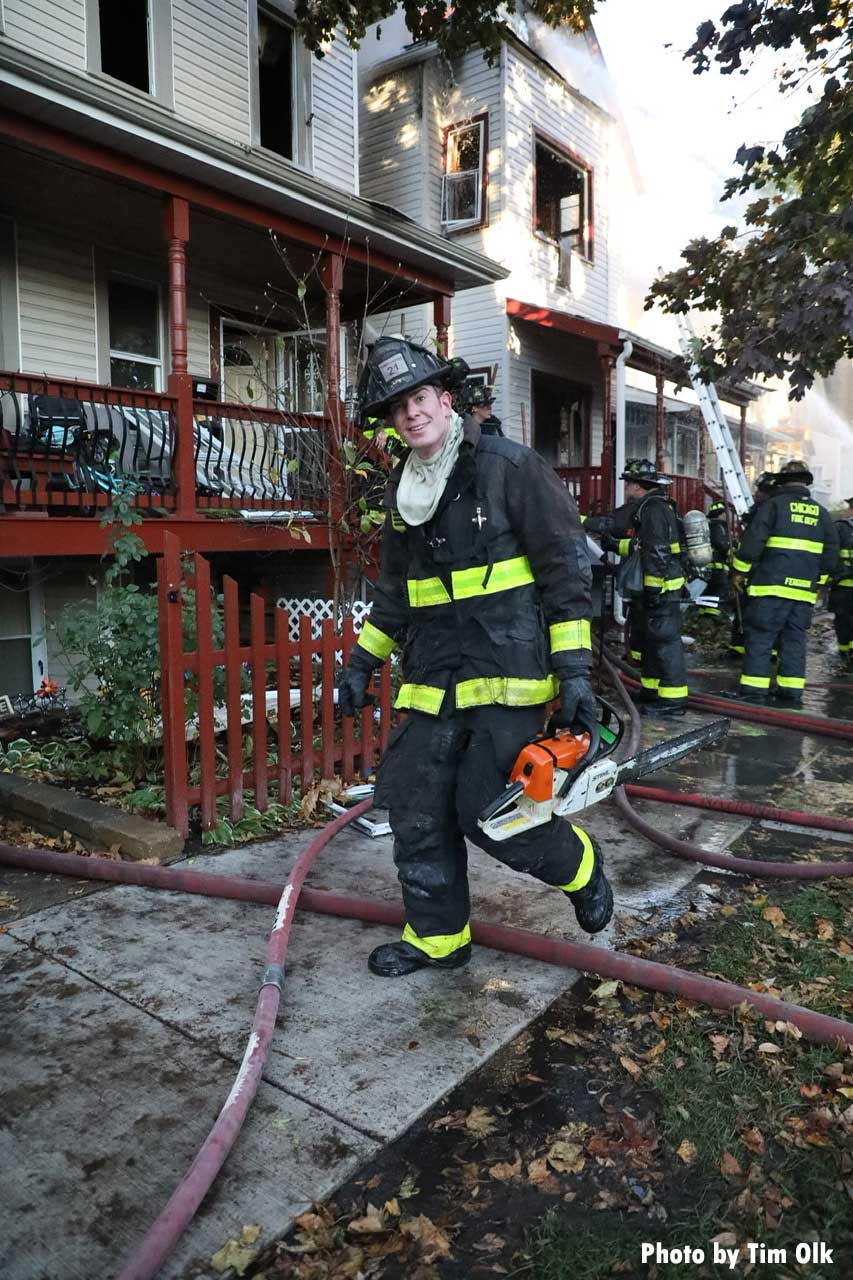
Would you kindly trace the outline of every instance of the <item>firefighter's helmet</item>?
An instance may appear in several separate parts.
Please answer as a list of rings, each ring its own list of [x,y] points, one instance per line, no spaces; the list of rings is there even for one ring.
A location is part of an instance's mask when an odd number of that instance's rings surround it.
[[[807,485],[812,484],[814,478],[812,473],[805,462],[801,460],[791,460],[781,468],[776,477],[776,483],[780,485],[786,483],[799,481]]]
[[[475,407],[490,407],[494,404],[495,398],[493,388],[481,383],[466,383],[462,389],[462,398],[464,406],[468,410]]]
[[[771,472],[763,472],[758,478],[755,487],[756,491],[765,493],[769,493],[774,486],[775,480],[775,475]]]
[[[671,484],[671,480],[657,471],[655,464],[650,459],[631,459],[626,461],[624,472],[620,475],[620,479],[629,481],[639,484],[644,487],[667,486]]]
[[[724,517],[726,513],[726,507],[724,502],[720,501],[713,501],[709,507],[707,514],[709,519],[713,519],[719,517]]]
[[[366,362],[359,381],[357,397],[357,405],[360,421],[385,414],[391,401],[400,394],[407,394],[429,382],[446,389],[459,375],[454,363],[422,346],[397,336],[380,337],[369,349]]]

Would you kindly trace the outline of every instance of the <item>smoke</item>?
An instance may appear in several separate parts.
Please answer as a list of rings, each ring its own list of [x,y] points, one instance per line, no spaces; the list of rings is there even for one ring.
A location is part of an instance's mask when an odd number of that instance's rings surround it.
[[[614,117],[620,116],[616,89],[592,32],[580,34],[567,28],[550,28],[533,14],[526,14],[526,22],[531,49],[552,65],[572,87]]]

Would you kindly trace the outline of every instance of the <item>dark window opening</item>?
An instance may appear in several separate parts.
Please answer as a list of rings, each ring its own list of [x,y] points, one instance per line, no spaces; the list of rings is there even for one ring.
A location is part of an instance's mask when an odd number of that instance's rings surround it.
[[[590,171],[573,162],[538,140],[535,149],[536,174],[536,188],[534,224],[536,230],[558,245],[562,254],[567,256],[574,250],[586,258],[591,258],[590,209]]]
[[[293,67],[294,55],[294,39],[292,29],[259,8],[258,17],[258,75],[259,97],[259,129],[261,146],[289,159],[294,158],[293,131],[294,116],[293,107],[294,79]]]
[[[568,381],[560,377],[534,371],[532,381],[533,437],[535,450],[554,467],[583,467],[589,465],[590,437],[591,389],[587,386]]]
[[[151,92],[149,59],[148,0],[99,0],[100,51],[102,72],[146,93]]]
[[[159,389],[161,373],[159,298],[156,289],[115,279],[109,282],[110,381],[113,386],[152,391]]]

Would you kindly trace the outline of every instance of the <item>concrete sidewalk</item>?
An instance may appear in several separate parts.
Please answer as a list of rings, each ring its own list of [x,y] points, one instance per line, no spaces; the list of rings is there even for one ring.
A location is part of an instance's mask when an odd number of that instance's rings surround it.
[[[255,1004],[273,911],[261,906],[127,887],[112,887],[39,908],[0,934],[2,1058],[0,1145],[0,1225],[4,1238],[4,1280],[108,1280],[162,1207],[214,1121],[240,1063]],[[169,1278],[216,1277],[210,1257],[247,1223],[261,1227],[260,1245],[285,1231],[292,1216],[335,1187],[522,1029],[575,980],[572,972],[480,949],[469,968],[448,975],[425,970],[405,980],[381,981],[366,971],[367,952],[395,931],[297,912],[278,1027],[261,1089],[243,1132],[203,1208],[161,1274]],[[620,913],[647,914],[691,881],[699,868],[670,858],[620,826],[610,806],[586,814],[584,825],[603,843]],[[472,849],[470,867],[475,916],[570,938],[575,930],[571,908],[560,894],[512,872]],[[399,900],[389,837],[376,840],[347,830],[319,857],[308,883],[315,887]],[[199,868],[282,881],[311,832],[192,861]],[[745,825],[722,815],[691,815],[660,805],[652,810],[656,824],[717,849],[725,846]]]

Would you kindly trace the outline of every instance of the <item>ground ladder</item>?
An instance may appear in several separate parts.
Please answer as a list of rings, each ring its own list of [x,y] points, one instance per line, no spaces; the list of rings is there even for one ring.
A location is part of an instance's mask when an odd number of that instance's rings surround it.
[[[695,353],[696,338],[689,318],[683,314],[677,314],[680,347],[688,368],[690,380],[699,401],[699,406],[717,457],[725,487],[737,515],[741,517],[750,509],[753,500],[740,457],[734,442],[714,384],[703,381],[700,375]]]

